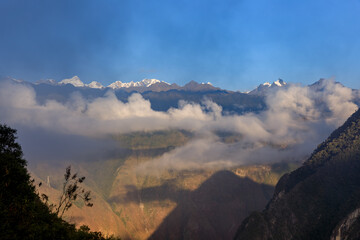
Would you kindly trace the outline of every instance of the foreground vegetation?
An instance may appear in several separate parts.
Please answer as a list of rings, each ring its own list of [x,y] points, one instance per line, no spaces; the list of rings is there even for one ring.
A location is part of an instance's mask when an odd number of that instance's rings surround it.
[[[82,226],[77,230],[74,225],[68,223],[50,211],[46,204],[43,203],[35,192],[35,188],[26,167],[26,161],[23,157],[21,146],[16,141],[16,131],[5,125],[0,124],[0,223],[0,227],[1,239],[80,239],[110,239],[105,237],[99,232],[91,232],[87,226]]]

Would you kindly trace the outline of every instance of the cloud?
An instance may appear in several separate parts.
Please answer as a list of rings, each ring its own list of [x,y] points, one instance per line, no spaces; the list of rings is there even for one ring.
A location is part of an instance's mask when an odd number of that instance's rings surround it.
[[[178,169],[213,167],[225,167],[246,164],[270,162],[284,160],[298,160],[304,158],[337,127],[343,123],[357,108],[354,99],[353,91],[331,80],[322,81],[316,86],[310,86],[293,85],[270,92],[266,97],[267,109],[259,114],[249,113],[242,115],[221,115],[222,108],[208,99],[204,99],[202,105],[181,101],[178,108],[171,108],[166,112],[152,111],[150,102],[137,93],[130,96],[127,102],[119,101],[113,91],[107,92],[104,96],[90,100],[85,98],[79,93],[74,92],[65,104],[52,100],[47,100],[41,104],[36,101],[36,91],[29,85],[8,81],[0,81],[0,102],[1,122],[8,124],[19,129],[20,138],[26,139],[25,148],[31,158],[49,158],[52,154],[68,160],[72,156],[87,158],[117,157],[122,151],[120,146],[109,136],[136,131],[148,131],[174,129],[183,129],[193,132],[196,137],[185,145],[166,153],[161,157],[145,163],[139,169],[171,168]],[[240,141],[230,144],[222,142],[213,132],[222,131],[233,133],[242,136]],[[62,144],[60,148],[53,142],[45,139],[59,139],[72,144]],[[40,142],[35,141],[31,143],[31,138],[36,138],[36,134],[44,136]],[[42,157],[38,152],[50,150]],[[61,154],[71,148],[71,154]],[[108,153],[113,153],[111,157]],[[38,148],[34,145],[43,147]]]

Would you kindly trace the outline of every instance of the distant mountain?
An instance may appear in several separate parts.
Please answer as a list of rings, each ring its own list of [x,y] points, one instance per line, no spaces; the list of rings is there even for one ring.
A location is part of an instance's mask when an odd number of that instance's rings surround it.
[[[268,90],[286,86],[288,84],[281,79],[278,79],[278,80],[272,83],[266,82],[262,84],[261,84],[256,88],[253,90],[248,93],[250,94],[260,95],[264,95],[266,94]]]
[[[100,83],[95,81],[92,81],[91,83],[87,85],[88,87],[93,88],[99,88],[100,89],[105,87]]]
[[[60,86],[62,84],[70,84],[76,87],[84,87],[85,85],[80,79],[78,76],[75,76],[69,79],[65,79],[59,82]]]
[[[116,81],[108,85],[107,87],[116,90],[122,90],[130,92],[137,91],[135,92],[156,91],[154,92],[173,90],[196,91],[203,91],[220,90],[220,88],[215,87],[208,83],[199,83],[192,81],[188,83],[182,87],[176,84],[170,84],[166,82],[155,79],[143,79],[142,81],[136,82],[130,81],[132,82],[126,82]],[[84,84],[77,75],[69,79],[65,79],[57,83],[55,80],[48,80],[37,82],[39,84],[44,83],[42,84],[61,85],[70,84],[76,87],[101,88],[100,89],[105,87],[101,83],[94,81],[89,84]]]
[[[145,79],[139,82],[135,82],[125,83],[117,82],[117,88],[113,85],[114,88],[104,87],[99,82],[93,82],[89,84],[84,84],[76,75],[75,77],[63,80],[58,83],[53,80],[49,80],[38,82],[34,84],[26,82],[20,83],[29,85],[35,88],[37,100],[43,104],[47,100],[55,100],[63,103],[68,102],[74,92],[79,92],[86,99],[93,99],[104,96],[106,92],[113,91],[116,95],[118,99],[124,102],[128,101],[129,96],[135,92],[141,93],[143,98],[150,101],[152,109],[158,111],[166,111],[171,108],[178,108],[179,101],[182,100],[199,104],[202,104],[205,99],[211,100],[221,106],[224,113],[235,114],[240,114],[246,112],[258,112],[265,109],[265,102],[263,96],[252,95],[244,93],[223,90],[213,86],[209,83],[199,83],[192,81],[182,87],[176,84],[169,84],[165,82],[154,79]]]
[[[320,144],[303,166],[281,178],[276,186],[274,196],[262,213],[254,213],[242,223],[234,239],[254,239],[258,240],[267,239],[314,239],[318,240],[327,239],[360,239],[360,113],[359,109],[339,128],[333,132],[327,140]]]
[[[209,83],[202,83],[200,84],[194,81],[191,81],[185,85],[181,89],[185,91],[207,91],[216,90],[220,90],[220,88],[217,88],[213,86]]]
[[[203,91],[220,90],[220,88],[215,87],[208,83],[199,83],[192,81],[188,83],[182,87],[176,84],[170,84],[166,82],[155,79],[144,79],[138,82],[126,82],[116,81],[110,84],[105,88],[101,83],[94,81],[89,84],[83,83],[77,75],[73,77],[68,79],[64,79],[58,82],[52,79],[38,81],[36,84],[47,84],[57,86],[65,85],[68,84],[78,88],[95,88],[97,89],[108,88],[116,90],[123,90],[129,92],[138,92],[153,91],[157,92],[164,91],[173,90],[196,91],[194,92]]]
[[[161,81],[156,79],[145,79],[139,82],[133,82],[133,81],[126,83],[120,82],[122,81],[117,81],[109,85],[108,87],[115,89],[123,88],[138,87],[149,87],[154,84],[159,83],[161,83]],[[171,85],[167,83],[163,82],[162,83],[169,85]]]
[[[163,82],[157,82],[159,83],[155,83],[145,88],[141,89],[140,88],[136,89],[132,89],[132,91],[144,92],[145,91],[152,91],[156,92],[180,89],[181,87],[178,85],[174,83],[175,84],[170,84]]]
[[[127,102],[130,95],[136,92],[141,94],[143,98],[150,101],[152,109],[158,111],[166,111],[172,108],[178,108],[179,101],[182,100],[202,105],[205,100],[210,100],[221,106],[224,114],[242,114],[248,112],[259,112],[266,109],[265,99],[269,93],[288,86],[283,80],[279,79],[271,84],[265,83],[248,93],[244,93],[225,90],[215,87],[209,83],[199,83],[192,81],[183,86],[175,84],[171,84],[155,79],[145,79],[139,82],[135,82],[123,83],[119,81],[111,84],[106,88],[98,82],[92,82],[88,84],[83,83],[76,75],[72,78],[63,80],[59,82],[51,80],[40,81],[34,84],[28,82],[11,79],[11,81],[15,81],[20,84],[26,84],[31,86],[35,89],[37,100],[41,103],[45,103],[46,100],[55,100],[63,103],[68,102],[74,92],[79,92],[86,99],[92,100],[96,98],[105,96],[105,92],[113,91],[120,101]],[[327,80],[321,79],[308,87],[320,92],[326,85]],[[360,106],[360,90],[353,90],[354,99],[354,103]]]
[[[328,81],[333,81],[329,79],[320,78],[322,79],[320,79],[312,84],[309,85],[309,88],[318,92],[324,91]],[[339,86],[343,87],[345,86],[341,83],[339,82],[335,82],[334,81],[335,85],[339,85]]]
[[[75,76],[69,79],[64,79],[61,81],[57,83],[55,80],[50,80],[38,82],[38,84],[45,83],[43,84],[60,85],[64,85],[69,84],[74,86],[75,87],[81,87],[96,88],[100,89],[105,87],[100,83],[95,81],[93,81],[89,84],[84,84],[80,79],[78,76]]]
[[[187,91],[179,89],[175,89],[173,90],[156,92],[152,91],[143,92],[142,95],[145,99],[147,99],[151,102],[151,106],[154,110],[161,111],[166,111],[170,108],[178,108],[179,101],[182,100],[195,103],[202,105],[203,101],[206,99],[210,100],[222,107],[223,113],[232,114],[241,114],[247,112],[258,112],[264,110],[266,107],[265,101],[262,96],[252,95],[247,94],[238,92],[232,92],[224,90],[219,90]],[[117,92],[118,99],[122,92]]]

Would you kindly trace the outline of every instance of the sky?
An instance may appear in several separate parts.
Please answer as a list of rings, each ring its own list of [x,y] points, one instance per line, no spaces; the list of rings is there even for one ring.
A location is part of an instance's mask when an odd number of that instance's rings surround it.
[[[146,0],[58,0],[0,0],[0,77],[11,77],[33,82],[46,79],[54,79],[58,81],[77,75],[84,82],[98,81],[105,85],[118,81],[126,82],[139,81],[145,78],[154,78],[171,83],[183,85],[192,80],[199,82],[210,82],[214,85],[225,89],[247,91],[266,81],[272,82],[280,78],[288,82],[298,82],[309,85],[321,78],[332,78],[351,88],[360,88],[360,69],[359,65],[360,49],[360,0],[316,0],[291,1],[285,0],[217,0],[158,0],[154,1]]]

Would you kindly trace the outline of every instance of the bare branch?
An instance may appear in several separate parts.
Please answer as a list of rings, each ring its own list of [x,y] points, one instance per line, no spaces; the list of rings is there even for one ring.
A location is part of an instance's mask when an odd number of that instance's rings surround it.
[[[85,177],[78,177],[78,173],[71,175],[71,166],[67,166],[64,176],[64,181],[61,195],[59,199],[58,205],[50,204],[49,206],[49,199],[47,195],[43,194],[41,196],[42,201],[49,207],[50,211],[52,211],[60,217],[62,217],[67,210],[73,206],[73,202],[75,202],[78,198],[82,199],[87,207],[92,207],[94,203],[91,203],[90,191],[87,191],[79,185],[85,180]]]

